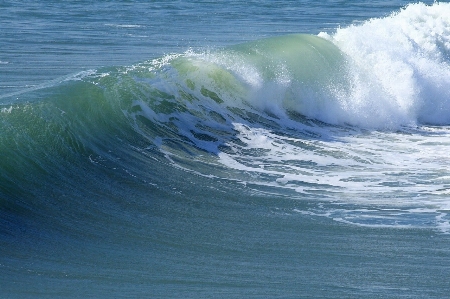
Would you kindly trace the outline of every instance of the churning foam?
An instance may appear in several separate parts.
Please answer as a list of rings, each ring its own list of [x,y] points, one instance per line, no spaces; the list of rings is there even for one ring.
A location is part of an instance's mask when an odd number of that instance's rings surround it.
[[[250,174],[248,183],[292,190],[302,198],[312,197],[323,202],[301,213],[329,217],[340,222],[373,227],[432,227],[440,231],[449,233],[450,189],[450,177],[447,170],[449,159],[447,154],[450,136],[447,128],[422,128],[403,132],[375,131],[362,133],[341,128],[328,128],[329,134],[335,134],[334,139],[325,137],[309,139],[289,134],[278,134],[262,128],[255,128],[235,123],[235,130],[239,132],[237,136],[241,143],[227,143],[234,150],[218,153],[219,161],[229,168]]]
[[[348,75],[352,86],[348,91],[340,91],[341,95],[337,94],[343,111],[336,111],[343,114],[341,120],[358,125],[373,127],[386,127],[419,123],[450,124],[450,3],[436,3],[430,6],[419,3],[409,5],[400,11],[385,18],[369,20],[362,24],[340,29],[333,35],[322,33],[318,35],[333,42],[347,55],[350,70]]]

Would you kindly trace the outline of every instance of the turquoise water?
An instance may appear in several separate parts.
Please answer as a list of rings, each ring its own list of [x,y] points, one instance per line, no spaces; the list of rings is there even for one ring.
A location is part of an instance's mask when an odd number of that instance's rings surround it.
[[[0,278],[0,298],[334,298],[447,298],[449,291],[450,261],[450,180],[447,149],[450,144],[450,4],[446,3],[391,1],[360,2],[328,1],[320,3],[307,1],[150,2],[118,1],[101,2],[5,1],[0,4]]]

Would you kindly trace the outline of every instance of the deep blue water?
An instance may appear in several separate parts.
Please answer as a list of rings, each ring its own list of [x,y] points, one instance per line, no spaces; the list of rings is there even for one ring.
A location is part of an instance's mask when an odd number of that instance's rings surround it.
[[[101,1],[1,1],[0,6],[0,298],[436,298],[447,298],[450,291],[450,180],[448,152],[450,136],[450,3],[429,1],[411,4],[406,1]]]

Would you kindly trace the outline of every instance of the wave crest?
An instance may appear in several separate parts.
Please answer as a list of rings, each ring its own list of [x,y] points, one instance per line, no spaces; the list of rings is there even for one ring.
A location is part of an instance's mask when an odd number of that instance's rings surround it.
[[[450,3],[436,3],[430,6],[420,3],[409,5],[400,11],[385,18],[367,20],[362,24],[339,29],[332,36],[322,32],[320,36],[328,39],[338,46],[348,57],[352,86],[341,98],[349,111],[353,111],[349,121],[356,124],[366,124],[370,126],[383,127],[385,123],[395,126],[419,123],[446,124],[450,123],[450,52]]]

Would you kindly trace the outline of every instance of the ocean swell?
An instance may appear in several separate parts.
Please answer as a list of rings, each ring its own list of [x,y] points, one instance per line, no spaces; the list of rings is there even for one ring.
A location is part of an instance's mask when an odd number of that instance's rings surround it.
[[[267,189],[294,197],[367,203],[367,192],[375,206],[406,206],[412,213],[426,205],[441,215],[449,206],[441,197],[448,194],[449,181],[444,170],[448,130],[444,127],[430,128],[424,124],[445,125],[450,123],[449,82],[448,4],[437,3],[431,6],[414,4],[393,15],[338,30],[335,34],[315,36],[299,34],[274,37],[209,51],[174,54],[126,67],[113,67],[77,74],[2,98],[0,109],[0,157],[0,187],[1,205],[7,210],[20,211],[46,221],[47,209],[72,210],[74,201],[88,205],[96,198],[100,203],[127,197],[128,185],[136,186],[142,193],[165,192],[172,194],[190,180],[203,187],[198,178],[252,185],[254,192],[262,193]],[[336,218],[347,220],[345,209]],[[411,141],[421,145],[411,150]],[[77,205],[75,214],[85,212]],[[448,220],[440,215],[440,223]],[[79,191],[79,185],[89,187]],[[112,189],[111,182],[119,185]]]

